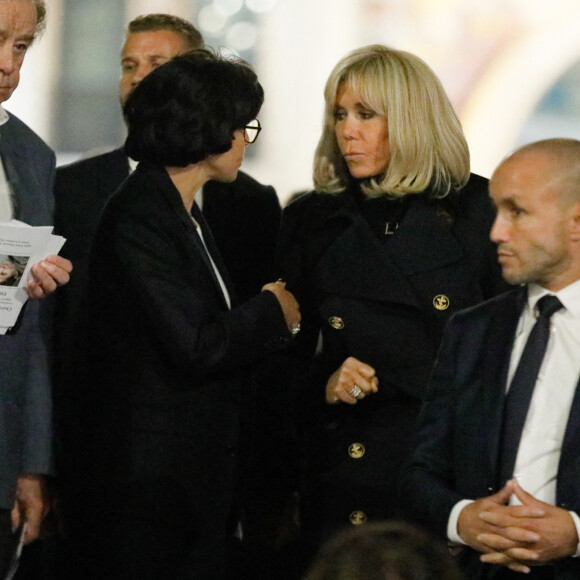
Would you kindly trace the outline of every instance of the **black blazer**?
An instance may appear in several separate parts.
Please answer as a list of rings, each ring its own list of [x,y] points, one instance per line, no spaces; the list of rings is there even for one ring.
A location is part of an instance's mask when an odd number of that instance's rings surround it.
[[[409,466],[404,470],[401,486],[405,504],[414,516],[440,535],[445,536],[448,518],[453,507],[460,499],[475,499],[495,493],[499,487],[497,467],[503,406],[509,361],[516,329],[525,301],[526,291],[522,287],[454,316],[446,329],[434,373],[427,390],[418,425],[415,450]],[[558,473],[556,505],[576,512],[580,511],[580,485],[577,480],[580,470],[580,388],[576,389],[563,443]],[[580,577],[580,561],[572,557],[555,563],[555,579],[570,580]],[[486,578],[486,568],[493,575],[492,568],[481,564],[476,553],[466,548],[468,578]]]
[[[246,300],[257,294],[265,283],[272,281],[275,247],[279,228],[281,209],[274,187],[263,185],[241,171],[233,183],[208,182],[204,187],[203,212],[241,300]],[[62,302],[74,301],[74,296],[84,284],[88,263],[88,256],[99,218],[107,201],[129,175],[128,159],[121,148],[57,168],[55,187],[55,230],[68,239],[62,254],[73,262],[75,270]]]
[[[302,330],[296,341],[306,359],[311,356],[320,331],[323,345],[306,375],[298,378],[300,417],[307,417],[306,431],[310,439],[310,464],[307,469],[307,480],[312,479],[312,490],[325,490],[304,509],[316,512],[313,522],[327,521],[329,529],[348,524],[352,513],[361,512],[370,519],[401,516],[396,490],[398,469],[409,454],[414,423],[445,323],[452,313],[479,302],[505,289],[489,234],[494,212],[487,193],[487,180],[473,175],[467,185],[445,202],[430,202],[425,195],[410,195],[402,202],[408,204],[395,235],[379,239],[361,213],[360,192],[353,189],[337,195],[314,192],[299,198],[284,210],[280,244],[281,273],[301,304]],[[326,381],[349,355],[375,367],[380,391],[352,406],[345,404],[327,405],[324,398]],[[348,453],[352,444],[364,446],[364,456]],[[318,513],[323,504],[326,513]]]
[[[60,254],[72,261],[74,268],[69,284],[61,289],[56,298],[59,323],[56,329],[56,345],[57,411],[59,416],[74,414],[74,410],[66,411],[68,389],[77,390],[85,364],[79,360],[78,342],[83,339],[84,325],[82,301],[86,284],[90,249],[102,211],[108,200],[129,175],[130,169],[127,157],[121,148],[57,168],[55,186],[55,232],[68,239]],[[273,264],[281,211],[275,190],[270,186],[265,186],[241,172],[233,183],[208,182],[204,188],[204,213],[236,290],[237,296],[244,302],[259,293],[263,285],[273,280]],[[64,427],[65,437],[70,428]]]
[[[88,348],[91,372],[81,406],[85,437],[80,455],[87,462],[81,465],[87,476],[85,483],[93,514],[139,515],[188,527],[183,536],[195,548],[196,542],[204,545],[203,565],[222,567],[227,518],[232,506],[236,475],[239,404],[250,365],[290,340],[280,305],[268,291],[229,311],[205,249],[175,187],[163,168],[140,165],[107,204],[95,237],[89,269]],[[215,577],[207,569],[198,571],[200,577]]]

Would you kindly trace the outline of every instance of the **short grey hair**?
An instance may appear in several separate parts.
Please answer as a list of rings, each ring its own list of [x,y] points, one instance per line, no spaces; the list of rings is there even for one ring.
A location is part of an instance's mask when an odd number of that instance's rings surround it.
[[[42,34],[46,27],[46,13],[47,15],[46,5],[44,0],[33,0],[36,8],[37,16],[35,30],[35,38]]]

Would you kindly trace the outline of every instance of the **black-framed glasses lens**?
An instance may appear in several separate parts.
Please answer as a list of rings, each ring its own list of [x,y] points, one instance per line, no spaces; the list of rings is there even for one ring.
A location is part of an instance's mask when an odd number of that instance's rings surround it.
[[[250,144],[255,142],[261,130],[261,126],[259,121],[256,119],[251,121],[244,127],[244,131],[245,141]]]

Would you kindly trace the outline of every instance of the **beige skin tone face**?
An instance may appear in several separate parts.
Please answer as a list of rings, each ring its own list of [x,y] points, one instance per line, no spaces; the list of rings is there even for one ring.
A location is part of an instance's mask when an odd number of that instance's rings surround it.
[[[247,144],[244,138],[244,130],[235,130],[231,149],[224,153],[212,156],[206,160],[208,171],[209,179],[224,182],[231,182],[235,180],[244,158],[245,150]]]
[[[386,171],[391,157],[389,138],[388,123],[386,117],[377,113],[364,104],[359,97],[352,90],[349,84],[345,82],[340,85],[337,94],[334,114],[335,122],[335,132],[339,148],[347,164],[350,173],[354,178],[361,179],[373,177]]]
[[[34,39],[36,20],[36,8],[32,0],[0,0],[0,103],[8,100],[18,85],[20,77],[20,69],[27,51]]]
[[[503,276],[509,283],[518,284],[534,282],[551,291],[557,291],[578,278],[571,233],[577,224],[578,204],[565,203],[558,191],[560,173],[550,160],[538,154],[534,154],[507,161],[495,172],[490,183],[490,195],[497,210],[497,214],[490,236],[492,241],[497,244],[498,259],[501,266]]]
[[[152,31],[129,34],[122,49],[121,58],[120,99],[123,105],[129,95],[140,82],[151,72],[176,56],[185,52],[189,49],[182,37],[176,32],[169,30]]]

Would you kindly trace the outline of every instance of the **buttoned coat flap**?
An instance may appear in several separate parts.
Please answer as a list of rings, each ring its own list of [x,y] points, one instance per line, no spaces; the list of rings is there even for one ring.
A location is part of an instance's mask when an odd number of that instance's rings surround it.
[[[395,302],[414,306],[418,306],[413,289],[400,272],[388,253],[382,247],[362,218],[354,217],[352,224],[337,238],[320,259],[317,269],[318,283],[322,291],[349,297],[356,297],[364,299]]]
[[[411,204],[398,230],[385,244],[381,244],[372,232],[363,218],[347,209],[339,210],[332,219],[347,218],[351,223],[325,252],[318,265],[319,282],[322,290],[347,296],[373,300],[394,302],[419,307],[412,279],[414,275],[437,270],[460,261],[465,256],[461,245],[435,211],[421,200]],[[435,287],[434,296],[439,291]]]

